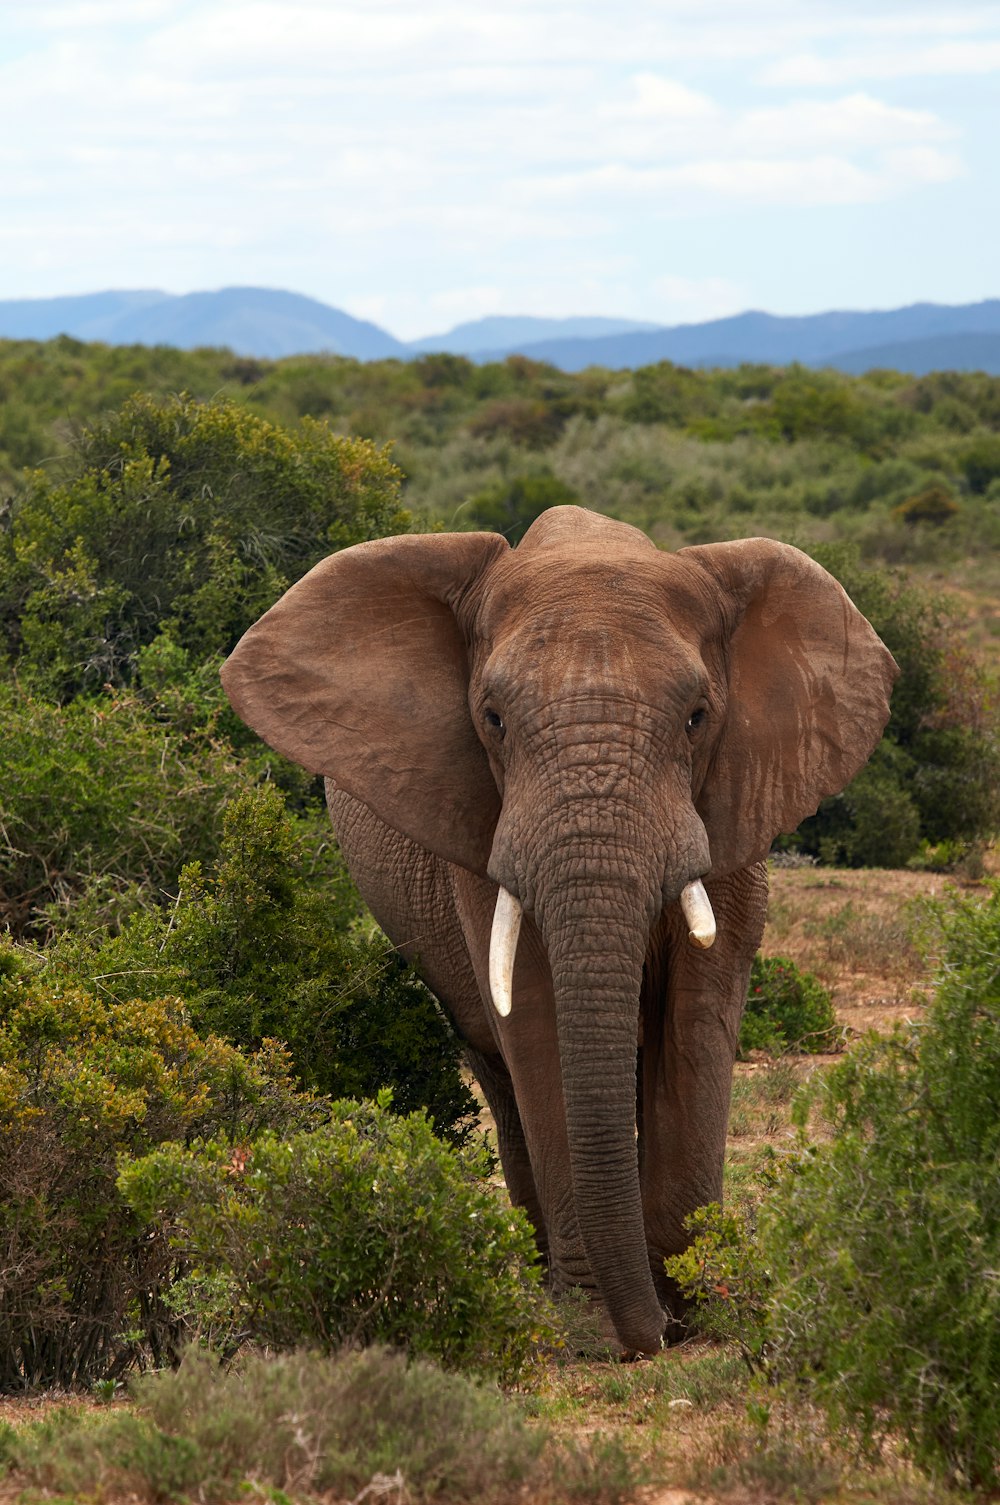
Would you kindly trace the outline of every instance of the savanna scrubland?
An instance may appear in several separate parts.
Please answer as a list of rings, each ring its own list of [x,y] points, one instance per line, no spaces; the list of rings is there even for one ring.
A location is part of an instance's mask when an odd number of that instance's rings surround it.
[[[0,343],[0,699],[0,909],[8,938],[0,955],[0,1381],[8,1489],[97,1498],[235,1499],[249,1480],[268,1497],[355,1499],[372,1482],[395,1499],[615,1499],[946,1500],[998,1484],[1000,1263],[1000,917],[988,879],[1000,806],[996,681],[1000,632],[1000,381],[976,374],[845,376],[796,368],[563,373],[519,359],[481,368],[454,356],[362,364],[330,357],[256,363],[219,351],[115,349],[65,340]],[[769,930],[753,977],[731,1114],[726,1213],[707,1212],[677,1274],[692,1296],[692,1340],[652,1363],[613,1363],[581,1303],[548,1304],[531,1261],[528,1225],[505,1203],[457,1045],[431,997],[373,927],[332,844],[317,782],[264,748],[231,713],[218,685],[218,664],[245,628],[296,578],[332,549],[406,529],[496,528],[515,541],[539,511],[574,501],[639,525],[665,548],[764,533],[804,547],[840,578],[902,665],[886,738],[863,773],[775,852]],[[193,1341],[225,1356],[227,1369],[198,1358]]]

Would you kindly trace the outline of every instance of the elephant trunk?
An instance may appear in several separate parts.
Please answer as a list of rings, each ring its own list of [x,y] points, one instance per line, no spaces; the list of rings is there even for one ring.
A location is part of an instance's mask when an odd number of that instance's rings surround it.
[[[564,910],[547,910],[543,927],[553,977],[559,1047],[575,1203],[581,1235],[593,1276],[624,1347],[635,1352],[657,1352],[660,1347],[666,1320],[652,1282],[647,1255],[640,1190],[636,1128],[636,1075],[639,996],[652,904],[630,902],[623,893],[589,892],[576,886],[572,904]],[[619,912],[609,924],[609,904]]]
[[[501,955],[512,954],[509,925],[520,900],[541,933],[550,966],[575,1212],[589,1267],[624,1348],[637,1352],[658,1352],[667,1320],[655,1292],[649,1264],[640,1187],[636,1113],[638,1028],[642,975],[652,927],[666,901],[693,887],[710,865],[706,833],[690,800],[689,770],[680,764],[670,779],[658,765],[650,737],[630,721],[620,726],[598,706],[586,718],[574,702],[553,731],[554,745],[539,762],[546,777],[558,773],[558,789],[550,790],[542,778],[527,782],[515,799],[508,788],[491,855],[490,875],[514,900],[501,896],[494,936],[500,1010],[519,1005],[502,981]],[[685,911],[694,944],[711,945],[715,924],[703,889]],[[594,725],[602,730],[597,753],[593,750]]]

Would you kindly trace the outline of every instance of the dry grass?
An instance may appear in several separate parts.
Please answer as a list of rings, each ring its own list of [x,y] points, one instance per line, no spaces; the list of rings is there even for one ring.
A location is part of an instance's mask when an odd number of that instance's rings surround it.
[[[767,955],[784,955],[815,974],[831,990],[838,1020],[856,1034],[872,1028],[886,1028],[919,1010],[931,968],[918,943],[920,900],[944,898],[967,888],[944,874],[905,871],[824,869],[818,868],[773,869],[770,875],[771,897],[762,951]]]
[[[965,645],[980,659],[989,674],[1000,675],[1000,561],[993,550],[984,550],[981,554],[958,561],[949,561],[946,567],[914,566],[911,572],[915,581],[950,598],[954,605],[956,619],[963,621]]]

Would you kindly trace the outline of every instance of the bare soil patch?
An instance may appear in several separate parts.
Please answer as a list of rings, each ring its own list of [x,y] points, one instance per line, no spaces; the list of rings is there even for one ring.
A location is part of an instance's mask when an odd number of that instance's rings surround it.
[[[853,870],[817,868],[771,869],[769,915],[762,948],[765,955],[785,955],[803,969],[813,972],[831,991],[838,1019],[854,1033],[890,1028],[895,1022],[920,1013],[933,964],[919,946],[920,902],[983,889],[981,884],[963,883],[939,873],[869,869]]]

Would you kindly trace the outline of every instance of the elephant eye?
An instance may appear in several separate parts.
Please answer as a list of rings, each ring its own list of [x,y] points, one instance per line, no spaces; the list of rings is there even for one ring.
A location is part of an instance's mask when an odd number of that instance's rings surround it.
[[[702,707],[695,710],[689,717],[686,724],[686,728],[689,734],[695,732],[705,721],[707,714],[706,709]]]
[[[502,738],[505,733],[505,726],[502,717],[492,709],[489,709],[484,712],[484,719],[487,725]]]

